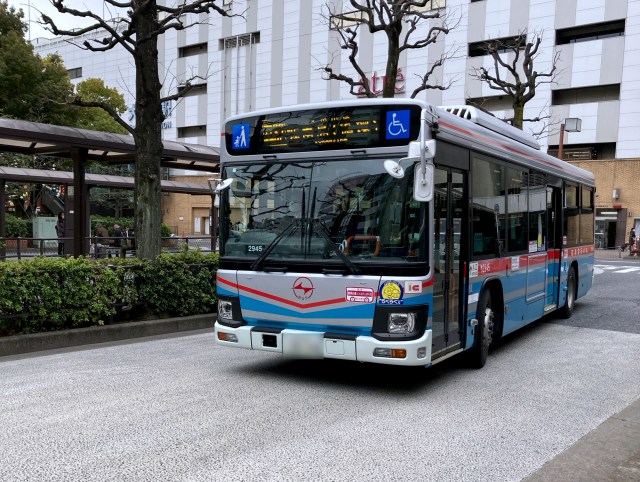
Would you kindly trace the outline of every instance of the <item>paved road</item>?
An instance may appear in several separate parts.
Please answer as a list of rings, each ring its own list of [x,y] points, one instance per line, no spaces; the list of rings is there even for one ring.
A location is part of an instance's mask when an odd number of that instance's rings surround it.
[[[622,320],[630,316],[627,305],[617,308],[625,285],[640,282],[640,273],[614,274],[604,270],[596,276],[597,284],[587,298],[580,300],[572,320],[545,320],[509,338],[491,354],[487,367],[478,371],[465,369],[453,360],[429,369],[410,370],[354,363],[288,361],[268,353],[242,351],[214,346],[212,332],[35,356],[9,357],[0,362],[0,481],[29,480],[134,481],[287,480],[359,480],[518,481],[531,474],[640,396],[640,334]]]

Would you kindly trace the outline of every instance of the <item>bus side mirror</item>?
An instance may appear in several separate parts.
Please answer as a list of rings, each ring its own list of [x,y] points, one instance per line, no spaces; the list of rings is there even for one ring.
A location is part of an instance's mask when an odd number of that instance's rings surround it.
[[[208,181],[209,188],[211,193],[214,197],[214,201],[213,203],[214,207],[219,208],[220,206],[220,198],[219,194],[230,187],[234,180],[233,178],[229,178],[224,180],[217,178],[209,178]]]
[[[428,202],[432,201],[434,192],[434,168],[433,164],[428,164],[418,164],[416,168],[414,183],[413,197],[415,201],[422,202]]]

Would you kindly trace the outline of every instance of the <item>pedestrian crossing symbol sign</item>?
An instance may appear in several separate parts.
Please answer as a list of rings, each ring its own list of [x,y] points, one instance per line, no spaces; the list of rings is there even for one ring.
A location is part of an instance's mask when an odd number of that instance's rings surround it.
[[[249,149],[250,145],[250,125],[247,123],[243,123],[239,124],[234,124],[232,127],[232,148],[235,150],[245,149]]]

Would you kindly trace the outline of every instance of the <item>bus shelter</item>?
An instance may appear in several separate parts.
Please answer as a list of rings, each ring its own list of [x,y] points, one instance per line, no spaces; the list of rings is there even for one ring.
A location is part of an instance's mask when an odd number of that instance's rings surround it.
[[[108,165],[135,164],[135,144],[132,136],[8,119],[0,119],[0,152],[10,152],[36,156],[47,156],[72,159],[74,172],[53,171],[0,167],[0,238],[5,236],[5,189],[7,181],[39,182],[64,185],[73,193],[68,212],[72,212],[73,240],[72,254],[77,257],[89,253],[89,244],[85,234],[89,232],[89,189],[94,186],[121,188],[134,188],[133,178],[87,174],[85,168],[87,161],[96,161]],[[161,167],[212,173],[219,173],[219,149],[207,146],[164,140]],[[200,195],[210,193],[209,187],[200,184],[169,181],[161,181],[161,190],[168,192],[179,192]],[[212,245],[215,232],[211,229]]]

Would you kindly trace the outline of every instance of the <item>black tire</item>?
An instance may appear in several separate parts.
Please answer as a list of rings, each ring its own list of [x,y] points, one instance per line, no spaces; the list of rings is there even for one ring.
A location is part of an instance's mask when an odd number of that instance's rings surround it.
[[[566,319],[570,318],[573,312],[575,306],[576,294],[576,285],[577,287],[576,279],[575,270],[573,266],[569,270],[567,280],[567,292],[564,305],[561,309],[561,316]]]
[[[483,367],[486,363],[493,335],[494,323],[494,312],[492,308],[491,295],[490,290],[484,290],[481,295],[478,302],[476,316],[478,323],[476,327],[476,334],[473,347],[469,350],[468,357],[469,366],[479,369]]]

